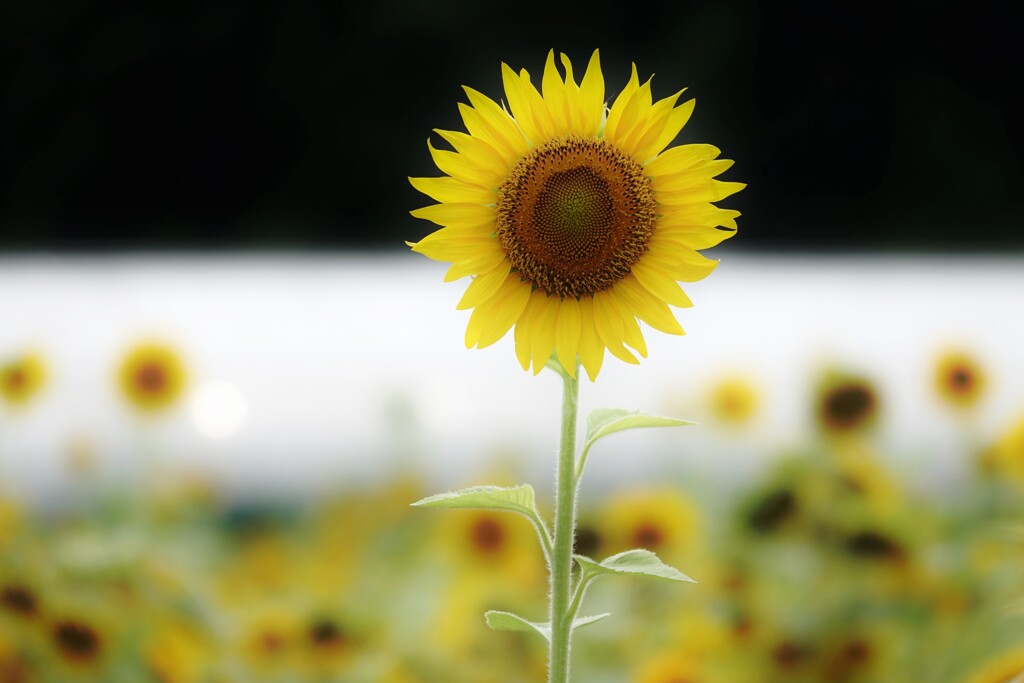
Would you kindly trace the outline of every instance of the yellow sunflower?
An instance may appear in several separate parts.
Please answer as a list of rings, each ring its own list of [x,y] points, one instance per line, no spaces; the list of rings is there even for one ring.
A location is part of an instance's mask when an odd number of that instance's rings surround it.
[[[938,358],[934,370],[934,383],[939,396],[948,403],[959,408],[967,409],[976,405],[984,393],[986,382],[986,377],[981,367],[973,357],[961,351],[949,351]]]
[[[758,411],[760,400],[759,391],[753,382],[742,376],[728,376],[722,378],[713,385],[710,392],[710,404],[712,413],[717,421],[724,424],[738,427],[749,423]]]
[[[172,347],[160,342],[143,342],[130,349],[122,360],[118,369],[118,380],[121,391],[130,404],[136,408],[145,412],[157,412],[172,407],[183,394],[186,384],[186,374],[185,367],[179,355]]]
[[[596,50],[580,83],[575,82],[571,61],[562,54],[563,78],[550,51],[538,91],[525,68],[518,73],[502,64],[506,109],[476,90],[465,88],[469,104],[458,104],[467,132],[436,130],[454,151],[436,149],[428,140],[429,153],[445,177],[409,179],[414,187],[438,202],[411,213],[443,227],[410,247],[434,260],[452,263],[445,281],[474,276],[456,308],[472,310],[465,336],[467,347],[489,347],[514,327],[515,351],[521,366],[539,373],[552,355],[572,374],[578,358],[593,381],[601,368],[605,350],[627,363],[639,363],[630,348],[644,358],[648,351],[637,319],[665,333],[684,334],[669,306],[686,307],[693,305],[677,283],[702,280],[718,263],[698,253],[735,234],[738,212],[713,205],[746,185],[713,179],[733,165],[711,144],[691,144],[667,148],[690,118],[695,100],[676,105],[682,91],[654,102],[650,79],[641,84],[634,64],[630,79],[611,105],[606,107],[604,80]]]
[[[825,433],[836,435],[855,433],[871,426],[877,418],[879,401],[878,393],[871,382],[864,378],[839,372],[830,372],[823,377],[819,384],[816,411],[819,424]]]
[[[0,394],[11,406],[21,406],[25,405],[38,395],[46,383],[47,373],[45,364],[41,356],[37,353],[27,353],[18,357],[10,359],[0,364]]]

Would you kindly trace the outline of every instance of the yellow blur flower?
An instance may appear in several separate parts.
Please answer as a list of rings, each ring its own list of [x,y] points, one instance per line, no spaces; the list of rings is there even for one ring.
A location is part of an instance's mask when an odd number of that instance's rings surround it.
[[[454,547],[453,557],[462,570],[488,578],[491,582],[509,582],[520,585],[542,584],[544,561],[535,530],[526,519],[509,513],[486,510],[460,510],[457,514],[446,515],[440,525],[439,532],[444,538],[445,547]]]
[[[729,376],[721,379],[713,385],[710,394],[710,405],[712,414],[717,421],[727,425],[738,426],[749,423],[758,410],[760,401],[759,393],[755,385],[747,379],[741,376]]]
[[[31,352],[8,360],[0,364],[0,394],[10,405],[18,407],[26,405],[38,395],[45,385],[47,378],[46,366],[41,355],[35,352]]]
[[[148,669],[160,683],[199,683],[205,680],[208,668],[209,644],[195,625],[175,620],[168,620],[158,626],[142,647],[142,654]]]
[[[969,677],[964,683],[1019,683],[1024,680],[1024,649],[1013,649],[986,663]]]
[[[1011,426],[989,449],[982,454],[981,464],[986,469],[1000,476],[1024,485],[1024,415],[1021,415]]]
[[[616,494],[608,502],[604,510],[602,527],[607,534],[607,551],[612,554],[634,548],[643,548],[653,552],[670,564],[683,560],[688,552],[694,548],[698,533],[698,515],[696,506],[682,493],[674,488],[664,487],[660,488],[638,488]]]
[[[550,51],[538,91],[525,68],[518,73],[503,63],[502,71],[507,109],[475,90],[465,87],[469,103],[458,105],[468,133],[436,130],[455,151],[438,150],[428,141],[431,156],[444,177],[409,179],[415,188],[438,202],[411,213],[443,227],[410,246],[431,259],[453,263],[444,280],[474,277],[456,308],[472,310],[465,336],[466,347],[489,347],[514,327],[516,356],[523,368],[539,372],[553,354],[571,374],[578,356],[592,381],[602,366],[605,350],[626,363],[639,363],[633,351],[646,358],[647,350],[637,319],[668,334],[684,334],[669,306],[688,307],[693,304],[676,282],[694,282],[707,276],[718,263],[698,253],[735,234],[738,212],[713,205],[746,185],[713,179],[733,165],[711,144],[688,144],[667,149],[693,113],[694,100],[675,105],[682,91],[655,103],[650,80],[641,84],[634,64],[631,77],[609,108],[605,102],[605,84],[596,50],[579,85],[575,82],[571,61],[562,54],[563,78]]]
[[[144,412],[155,413],[172,407],[179,399],[185,390],[187,377],[185,367],[177,351],[168,345],[158,342],[144,342],[133,347],[121,361],[118,371],[118,383],[124,396],[132,406]]]
[[[986,384],[986,377],[981,367],[973,357],[962,351],[949,351],[941,356],[936,363],[934,370],[934,384],[940,398],[953,406],[964,409],[974,407],[983,395]]]
[[[698,683],[706,679],[702,674],[698,660],[692,655],[679,652],[667,652],[653,657],[642,664],[632,679],[635,683]]]

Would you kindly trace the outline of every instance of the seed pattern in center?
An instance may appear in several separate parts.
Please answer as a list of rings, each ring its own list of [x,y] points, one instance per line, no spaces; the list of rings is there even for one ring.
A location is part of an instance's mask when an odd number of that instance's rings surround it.
[[[522,159],[499,190],[496,227],[497,236],[512,265],[527,282],[549,294],[565,298],[590,296],[611,286],[625,276],[645,251],[655,223],[656,207],[650,181],[640,164],[605,141],[572,136],[552,140],[533,150]]]

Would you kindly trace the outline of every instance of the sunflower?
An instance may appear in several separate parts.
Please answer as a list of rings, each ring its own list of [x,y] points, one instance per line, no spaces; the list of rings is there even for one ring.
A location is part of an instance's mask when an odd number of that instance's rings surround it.
[[[186,374],[184,365],[178,353],[168,345],[157,342],[144,342],[130,349],[121,362],[118,371],[118,382],[123,395],[134,407],[145,412],[155,413],[171,407],[176,403],[183,393],[186,385]]]
[[[835,372],[825,376],[819,383],[816,410],[819,424],[824,431],[833,435],[854,433],[870,426],[877,417],[879,400],[877,390],[866,378]]]
[[[1018,484],[1024,485],[1024,414],[1021,414],[1011,425],[995,442],[981,454],[980,463],[984,471],[994,474]]]
[[[686,307],[693,305],[676,281],[691,282],[706,277],[718,263],[698,253],[735,234],[738,212],[713,205],[746,185],[713,179],[733,165],[711,144],[690,144],[667,148],[690,118],[695,100],[676,104],[683,91],[654,102],[650,79],[641,84],[634,64],[630,78],[610,107],[605,105],[605,88],[597,50],[578,85],[569,58],[562,54],[563,78],[550,51],[538,91],[525,68],[518,73],[501,64],[507,109],[475,90],[465,87],[469,103],[458,105],[468,133],[435,130],[455,151],[436,149],[428,139],[430,155],[445,177],[409,179],[415,188],[438,202],[411,213],[443,227],[409,247],[432,259],[451,263],[445,281],[474,276],[456,308],[472,310],[465,336],[466,347],[489,347],[514,327],[515,353],[522,367],[539,373],[553,354],[567,371],[574,375],[577,356],[593,381],[601,368],[605,351],[633,365],[648,351],[637,319],[668,334],[684,334],[669,306]]]
[[[27,404],[38,395],[46,383],[47,373],[45,364],[41,356],[37,353],[31,352],[8,360],[0,364],[0,394],[10,405],[19,407]]]
[[[710,391],[710,401],[711,411],[716,420],[724,425],[739,426],[748,424],[756,414],[759,406],[759,393],[757,387],[749,380],[741,376],[728,376],[720,379],[712,387]]]
[[[654,552],[670,563],[682,561],[697,544],[699,533],[699,524],[697,508],[684,494],[672,487],[651,487],[625,490],[614,495],[605,506],[602,528],[607,535],[607,551],[614,553],[634,548],[642,548]]]
[[[986,381],[985,375],[981,367],[973,357],[963,351],[949,351],[939,357],[934,367],[934,384],[939,396],[946,402],[955,407],[963,409],[969,409],[977,404],[984,392]]]

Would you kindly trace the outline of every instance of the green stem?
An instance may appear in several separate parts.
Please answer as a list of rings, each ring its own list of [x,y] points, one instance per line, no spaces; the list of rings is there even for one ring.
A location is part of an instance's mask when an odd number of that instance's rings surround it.
[[[550,613],[551,633],[548,683],[569,683],[571,630],[570,599],[572,592],[572,554],[575,531],[575,513],[577,485],[575,466],[575,448],[579,384],[577,363],[576,377],[570,377],[567,371],[561,373],[564,380],[561,433],[555,495],[554,546],[551,560],[550,587]]]

